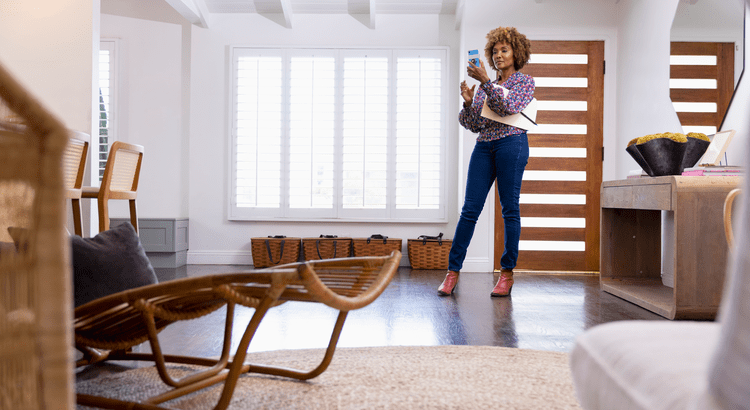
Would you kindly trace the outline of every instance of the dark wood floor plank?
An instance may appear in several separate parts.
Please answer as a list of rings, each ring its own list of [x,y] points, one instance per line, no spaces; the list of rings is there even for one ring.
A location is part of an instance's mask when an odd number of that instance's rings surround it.
[[[665,320],[659,316],[600,290],[597,275],[516,273],[512,296],[507,298],[490,298],[496,277],[491,273],[462,272],[455,296],[438,297],[436,291],[446,272],[439,270],[414,270],[403,266],[393,281],[380,298],[367,307],[350,313],[341,336],[339,347],[385,346],[392,345],[486,345],[557,351],[570,351],[576,336],[592,326],[618,320]],[[321,348],[326,347],[336,316],[336,311],[323,305],[299,302],[289,302],[269,311],[250,347],[250,352],[284,349]],[[166,352],[217,357],[220,353],[225,310],[221,309],[206,317],[172,325],[159,334]],[[247,270],[249,266],[188,265],[177,269],[156,269],[160,281],[178,278]],[[234,349],[254,310],[238,307],[235,323]],[[148,346],[144,344],[136,348],[148,351]]]
[[[596,325],[619,320],[667,320],[660,316],[600,290],[598,275],[516,272],[512,296],[503,298],[491,298],[490,293],[496,281],[496,274],[485,272],[462,272],[456,294],[442,298],[435,292],[445,276],[444,270],[414,270],[403,266],[390,285],[378,299],[365,308],[350,312],[341,335],[339,347],[466,345],[511,347],[527,349],[569,352],[579,334]],[[249,348],[250,352],[290,349],[326,348],[337,315],[336,311],[321,304],[298,302],[288,302],[269,311]],[[164,329],[159,335],[165,353],[216,357],[220,355],[225,312],[223,308],[205,317],[177,323]],[[175,269],[155,269],[160,281],[188,277],[248,270],[249,266],[207,265],[189,265]],[[233,353],[254,310],[237,307],[232,350]],[[107,372],[109,367],[96,365],[77,369],[77,380],[85,380]],[[149,344],[145,343],[133,349],[139,352],[150,352]],[[133,366],[118,361],[114,366]]]

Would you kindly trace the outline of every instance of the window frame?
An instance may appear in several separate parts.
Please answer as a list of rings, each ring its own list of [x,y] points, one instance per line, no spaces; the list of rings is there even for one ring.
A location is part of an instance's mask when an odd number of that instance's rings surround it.
[[[450,77],[450,53],[448,47],[305,47],[240,46],[230,46],[227,65],[228,109],[228,182],[227,213],[229,221],[352,222],[435,223],[446,222],[447,186],[446,172],[448,139],[448,96],[447,87]],[[336,80],[335,105],[334,204],[332,209],[291,209],[288,202],[289,158],[290,73],[289,64],[291,56],[316,50],[336,54]],[[385,208],[371,209],[344,208],[342,204],[343,122],[343,57],[364,53],[368,51],[379,54],[385,53],[389,56],[388,115],[388,155],[387,186],[388,198]],[[264,54],[278,52],[282,57],[282,131],[281,162],[282,182],[280,208],[236,207],[237,149],[237,70],[238,58],[244,54],[254,52]],[[440,57],[440,116],[439,203],[436,209],[396,209],[396,129],[397,59],[410,56]]]

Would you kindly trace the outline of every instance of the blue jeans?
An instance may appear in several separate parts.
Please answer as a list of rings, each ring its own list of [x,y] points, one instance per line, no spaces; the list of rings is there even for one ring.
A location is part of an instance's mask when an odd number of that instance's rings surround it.
[[[504,239],[505,247],[501,260],[501,268],[512,269],[516,266],[521,227],[519,201],[523,174],[528,161],[529,151],[527,134],[523,133],[487,142],[477,141],[469,163],[464,203],[454,236],[449,256],[449,270],[458,272],[461,270],[468,246],[472,238],[477,221],[493,183],[496,179],[504,224]]]

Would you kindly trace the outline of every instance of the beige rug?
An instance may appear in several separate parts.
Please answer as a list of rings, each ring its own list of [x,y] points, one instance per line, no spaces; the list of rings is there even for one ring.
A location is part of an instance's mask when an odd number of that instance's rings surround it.
[[[580,409],[575,397],[568,364],[568,356],[564,353],[497,347],[468,346],[338,348],[329,369],[317,378],[304,382],[277,377],[246,374],[241,377],[229,409],[535,409]],[[143,368],[104,375],[95,379],[77,383],[77,392],[111,397],[136,399],[165,390],[153,368]],[[322,357],[323,349],[278,351],[251,354],[247,361],[306,369],[312,369]],[[171,409],[211,409],[218,401],[220,384],[167,404]]]

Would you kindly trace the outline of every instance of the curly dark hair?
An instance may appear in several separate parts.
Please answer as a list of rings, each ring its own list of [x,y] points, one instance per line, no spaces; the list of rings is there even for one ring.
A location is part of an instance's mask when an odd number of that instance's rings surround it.
[[[498,72],[498,70],[492,57],[493,47],[499,42],[504,42],[510,45],[513,51],[514,61],[514,66],[516,71],[521,70],[530,58],[531,43],[524,34],[519,33],[515,27],[499,27],[490,31],[486,36],[487,40],[485,48],[485,55],[491,68]]]

